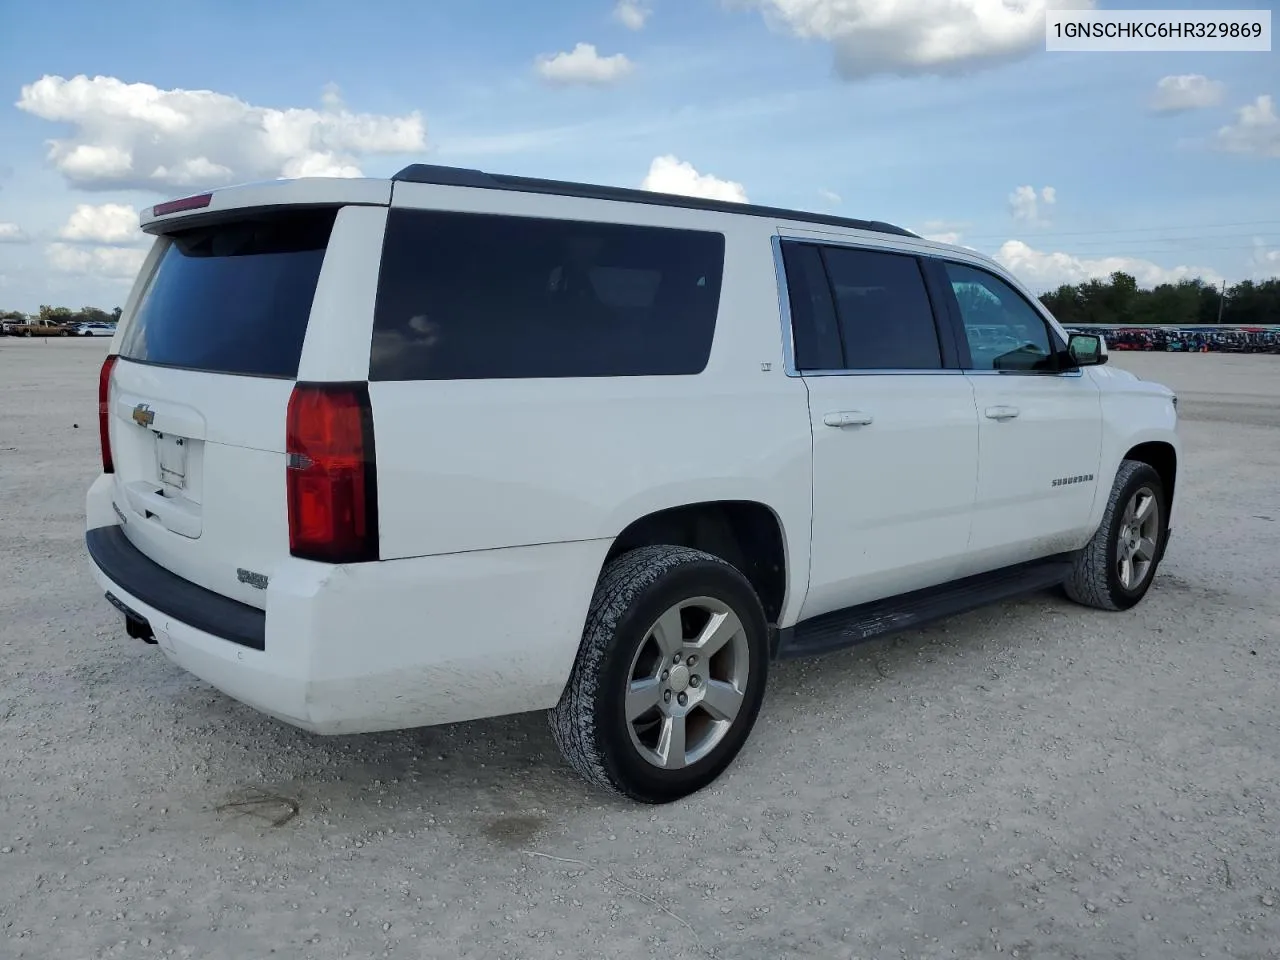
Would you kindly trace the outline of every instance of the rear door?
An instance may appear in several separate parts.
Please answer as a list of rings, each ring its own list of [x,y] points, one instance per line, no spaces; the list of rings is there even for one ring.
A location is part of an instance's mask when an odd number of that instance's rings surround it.
[[[284,455],[286,412],[302,359],[309,324],[335,229],[352,208],[326,207],[239,210],[186,224],[160,238],[135,307],[122,326],[109,394],[109,430],[115,481],[115,508],[126,536],[141,552],[178,575],[223,595],[264,609],[266,581],[289,552]]]
[[[954,348],[936,322],[932,295],[917,257],[884,249],[811,242],[781,241],[793,332],[793,367],[807,385],[812,426],[813,506],[810,588],[801,614],[804,618],[951,580],[968,543],[977,479],[978,427],[972,386],[955,366]]]

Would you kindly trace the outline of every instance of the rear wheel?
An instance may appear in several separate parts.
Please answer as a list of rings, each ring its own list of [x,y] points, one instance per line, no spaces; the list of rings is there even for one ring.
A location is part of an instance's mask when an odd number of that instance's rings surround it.
[[[747,579],[734,567],[713,555],[680,546],[649,546],[627,553],[608,564],[597,585],[577,661],[560,701],[551,712],[552,734],[570,766],[589,782],[645,803],[667,803],[699,790],[717,778],[738,755],[759,713],[768,672],[767,623],[759,600]]]
[[[1093,538],[1077,559],[1072,575],[1065,584],[1067,595],[1078,603],[1112,611],[1129,609],[1139,602],[1149,589],[1163,554],[1167,527],[1167,500],[1161,477],[1149,464],[1126,459],[1117,473],[1102,521]]]

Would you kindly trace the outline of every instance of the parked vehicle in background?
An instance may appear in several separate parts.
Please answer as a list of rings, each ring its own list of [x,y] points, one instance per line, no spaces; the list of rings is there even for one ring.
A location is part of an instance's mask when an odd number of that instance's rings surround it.
[[[55,322],[49,322],[37,319],[25,322],[15,323],[10,326],[10,335],[25,337],[63,337],[71,335],[71,331],[67,327]]]
[[[72,329],[73,334],[79,336],[114,336],[117,327],[113,324],[94,322],[76,324]]]
[[[121,330],[98,378],[102,471],[86,495],[86,540],[94,574],[128,631],[226,693],[291,724],[327,735],[373,732],[545,709],[565,759],[586,780],[644,802],[668,802],[712,783],[739,753],[759,713],[773,660],[818,654],[1036,589],[1060,586],[1079,604],[1117,612],[1139,603],[1151,585],[1173,527],[1181,456],[1173,392],[1108,365],[1104,342],[1092,333],[1069,336],[1035,297],[998,263],[967,248],[931,242],[890,224],[725,202],[416,165],[387,180],[320,178],[238,186],[156,205],[141,220],[155,240],[123,310]]]
[[[1129,350],[1182,352],[1280,353],[1280,326],[1259,327],[1145,327],[1076,326],[1066,328],[1069,333],[1098,333],[1104,337],[1110,350],[1123,351]]]

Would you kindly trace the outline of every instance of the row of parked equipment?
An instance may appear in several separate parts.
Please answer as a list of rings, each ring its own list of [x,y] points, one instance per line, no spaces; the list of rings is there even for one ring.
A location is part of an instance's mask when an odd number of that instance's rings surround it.
[[[1223,328],[1219,327],[1089,327],[1067,328],[1072,333],[1100,333],[1105,339],[1108,350],[1124,351],[1267,353],[1280,354],[1280,327]]]

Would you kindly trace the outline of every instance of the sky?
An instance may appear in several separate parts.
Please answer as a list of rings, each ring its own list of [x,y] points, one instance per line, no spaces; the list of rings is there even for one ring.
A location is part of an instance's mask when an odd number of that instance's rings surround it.
[[[410,162],[433,162],[496,172],[688,193],[886,221],[991,254],[1037,291],[1125,269],[1144,286],[1191,276],[1226,283],[1280,276],[1280,53],[1046,52],[1043,0],[541,0],[306,0],[48,0],[43,4],[0,3],[0,309],[36,310],[41,304],[111,308],[122,303],[149,242],[137,229],[138,211],[156,202],[231,183],[307,175],[388,176]],[[1268,1],[1056,0],[1052,8],[1275,10]]]

